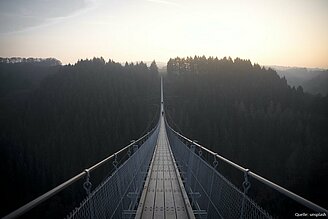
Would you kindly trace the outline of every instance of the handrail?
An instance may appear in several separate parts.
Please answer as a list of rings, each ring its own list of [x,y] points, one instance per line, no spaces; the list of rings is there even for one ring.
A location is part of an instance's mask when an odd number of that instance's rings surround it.
[[[220,155],[210,150],[190,139],[184,136],[176,131],[170,126],[166,120],[165,120],[167,125],[171,131],[177,135],[181,138],[188,142],[209,153],[239,170],[247,174],[260,182],[281,193],[286,196],[303,205],[319,213],[326,213],[328,216],[328,210],[302,197],[280,186],[261,176],[247,169]]]
[[[89,172],[89,173],[105,163],[109,160],[131,147],[137,143],[143,140],[147,137],[152,134],[158,125],[158,123],[153,129],[135,141],[126,146],[115,153],[106,158],[87,169],[61,184],[42,195],[38,197],[19,208],[14,211],[3,217],[3,219],[9,219],[16,218],[20,216],[29,211],[38,205],[42,203],[56,194],[66,188],[70,185],[83,177]]]

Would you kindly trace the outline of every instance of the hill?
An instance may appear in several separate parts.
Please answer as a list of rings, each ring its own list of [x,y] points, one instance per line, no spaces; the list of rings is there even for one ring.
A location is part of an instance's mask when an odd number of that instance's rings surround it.
[[[122,65],[110,60],[106,62],[101,58],[95,58],[91,60],[82,60],[74,65],[41,67],[32,66],[28,63],[0,63],[1,86],[3,90],[0,101],[1,106],[0,117],[1,122],[0,135],[0,153],[3,194],[7,201],[2,205],[0,215],[3,215],[47,191],[104,158],[114,153],[134,139],[144,134],[155,124],[159,107],[159,78],[155,62],[149,67],[143,63]],[[32,218],[61,218],[72,209],[84,194],[83,187],[77,184],[73,192],[65,193],[25,217]],[[104,169],[98,174],[93,175],[92,179],[94,184],[109,173]],[[27,91],[22,94],[21,90]]]
[[[187,136],[197,140],[203,145],[245,167],[315,202],[327,207],[328,203],[324,194],[328,192],[327,188],[328,180],[327,176],[328,164],[326,157],[328,153],[328,139],[326,131],[328,127],[328,97],[315,96],[304,92],[301,86],[297,88],[289,86],[285,78],[281,78],[274,69],[268,69],[252,63],[248,60],[225,58],[221,59],[201,57],[191,57],[170,59],[167,65],[168,73],[165,83],[165,92],[166,114],[171,125],[180,132]],[[290,209],[295,209],[262,190],[255,196],[259,202],[274,214],[283,214]]]
[[[308,80],[303,82],[301,86],[303,87],[305,91],[306,91],[313,94],[317,94],[328,95],[328,70],[324,70],[326,71],[321,71],[317,73],[317,75]]]
[[[289,85],[297,87],[298,86],[302,86],[304,90],[305,91],[314,94],[328,95],[327,91],[328,83],[327,79],[328,75],[328,70],[312,68],[306,68],[288,67],[276,66],[272,66],[272,68],[276,70],[280,77],[284,77],[286,78]]]

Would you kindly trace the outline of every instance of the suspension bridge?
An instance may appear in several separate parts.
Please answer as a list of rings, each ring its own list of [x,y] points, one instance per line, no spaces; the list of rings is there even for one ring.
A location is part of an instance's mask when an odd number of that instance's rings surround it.
[[[99,218],[181,218],[198,218],[202,219],[219,218],[272,218],[270,214],[247,195],[251,186],[250,178],[278,192],[321,216],[328,216],[328,210],[304,198],[219,155],[214,152],[182,135],[169,126],[165,118],[163,94],[163,82],[161,78],[161,103],[159,120],[155,128],[137,140],[117,152],[39,197],[4,217],[3,219],[16,218],[24,214],[71,185],[84,178],[83,188],[86,192],[86,198],[66,216],[67,219],[80,218],[94,219]],[[90,175],[94,170],[108,162],[112,162],[115,171],[92,190],[92,181]],[[218,164],[220,160],[243,174],[243,181],[241,189],[228,180],[220,171]],[[118,157],[128,157],[120,163]]]

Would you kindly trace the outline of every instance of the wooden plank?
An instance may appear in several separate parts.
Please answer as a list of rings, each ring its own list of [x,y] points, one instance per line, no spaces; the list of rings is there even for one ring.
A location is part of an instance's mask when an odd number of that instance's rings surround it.
[[[179,179],[181,180],[169,145],[166,132],[163,117],[161,121],[159,134],[156,149],[155,149],[150,168],[151,174],[148,173],[146,183],[148,179],[148,187],[146,185],[141,197],[139,207],[137,213],[136,218],[160,218],[174,219],[194,218],[194,215],[188,216],[190,209],[186,208],[187,204],[191,208],[188,199],[186,204],[186,198],[183,193]]]
[[[153,218],[153,208],[155,199],[156,183],[157,173],[156,169],[157,169],[156,161],[158,146],[158,140],[156,145],[148,174],[146,180],[144,187],[144,189],[141,196],[138,208],[135,219],[136,218]]]
[[[176,210],[177,218],[183,218],[181,219],[188,218],[188,216],[186,210],[185,205],[180,189],[179,185],[177,180],[172,180],[171,183],[172,183],[173,195],[174,197]],[[174,171],[172,174],[173,175],[175,175]]]
[[[177,217],[180,218],[189,218],[194,219],[195,217],[187,195],[181,178],[179,174],[178,168],[174,160],[173,154],[170,147],[169,148],[171,159],[173,163],[174,173],[177,179],[177,180],[172,181],[172,187],[176,189],[174,193],[175,202],[177,211]],[[183,203],[183,207],[179,206]],[[167,136],[165,132],[165,134],[167,140]]]
[[[164,159],[164,178],[165,198],[165,218],[168,219],[176,219],[176,209],[175,202],[173,194],[172,183],[171,181],[174,180],[171,178],[170,169],[170,165],[172,165],[172,160],[168,158],[170,158],[167,142],[164,143],[166,143],[165,147],[166,147]]]
[[[157,160],[159,161],[158,170],[157,180],[156,187],[156,193],[154,207],[154,218],[156,218],[161,219],[165,217],[164,208],[164,175],[163,156],[163,150],[164,148],[163,143],[163,139],[162,137],[163,133],[163,129],[161,125],[161,127],[159,137],[159,145],[158,143],[159,150],[157,151],[158,155]]]

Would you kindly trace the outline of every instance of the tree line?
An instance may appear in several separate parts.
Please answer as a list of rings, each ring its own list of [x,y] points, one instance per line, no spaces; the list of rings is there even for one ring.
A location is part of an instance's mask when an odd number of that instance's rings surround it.
[[[328,162],[327,158],[328,150],[328,96],[314,95],[303,92],[302,87],[290,87],[284,77],[280,78],[273,69],[261,67],[257,64],[253,64],[248,60],[225,58],[220,59],[212,57],[196,57],[178,58],[168,60],[167,69],[168,73],[165,83],[165,98],[166,114],[171,125],[178,131],[208,147],[212,150],[293,191],[327,208],[328,204],[326,197],[328,180]],[[267,206],[274,212],[284,212],[288,207],[260,194],[261,199],[268,199],[272,206]]]
[[[6,200],[0,211],[1,216],[45,192],[119,149],[148,131],[157,121],[160,99],[158,69],[154,61],[149,67],[144,62],[120,64],[112,60],[106,61],[102,58],[95,58],[90,60],[80,60],[76,64],[64,66],[54,62],[46,62],[40,65],[40,60],[19,61],[4,59],[0,63],[0,153],[3,193]],[[302,87],[290,87],[284,77],[280,78],[274,70],[253,64],[249,60],[195,56],[184,58],[175,58],[168,61],[164,88],[166,115],[169,122],[176,130],[208,147],[212,150],[327,208],[328,203],[323,194],[327,193],[327,180],[328,164],[326,157],[328,141],[326,133],[328,126],[328,96],[312,95],[304,92]],[[33,218],[41,217],[54,218],[62,217],[76,206],[84,194],[81,183],[77,183],[77,188],[70,192],[75,198],[65,194],[57,197],[48,205],[43,207]],[[261,191],[257,196],[261,204],[272,212],[286,212],[287,205],[275,201],[274,197],[267,197],[267,193]]]
[[[103,58],[95,58],[90,60],[81,60],[73,65],[58,66],[48,65],[38,65],[27,63],[0,63],[1,91],[1,106],[0,117],[1,121],[0,152],[1,168],[4,197],[8,197],[1,209],[1,215],[7,213],[61,183],[123,147],[147,132],[156,122],[160,99],[158,70],[155,61],[149,67],[144,63],[127,63],[123,65],[110,60],[106,62]],[[77,199],[74,203],[68,204],[64,197],[60,197],[52,204],[56,211],[52,212],[50,207],[43,211],[42,217],[55,218],[62,217],[79,204]]]

